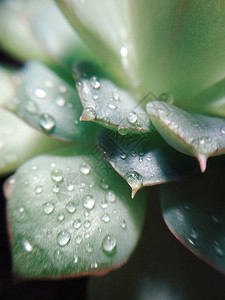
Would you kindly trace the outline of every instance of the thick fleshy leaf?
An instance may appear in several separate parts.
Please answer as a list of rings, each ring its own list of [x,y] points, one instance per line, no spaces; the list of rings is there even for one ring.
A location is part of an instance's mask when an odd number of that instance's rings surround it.
[[[137,61],[132,38],[131,27],[131,21],[129,14],[128,4],[126,0],[110,0],[106,1],[98,0],[93,1],[77,0],[56,0],[56,1],[76,31],[90,48],[96,53],[106,69],[124,84],[134,87],[138,85],[138,78],[135,72],[135,66]]]
[[[89,286],[89,300],[115,300],[113,299],[122,300],[126,299],[133,300],[193,300],[218,299],[222,300],[225,293],[224,277],[195,257],[189,252],[173,238],[167,229],[161,217],[161,212],[159,206],[159,199],[152,194],[153,187],[149,196],[148,218],[144,228],[144,233],[133,256],[123,268],[115,271],[101,278],[91,278]]]
[[[223,28],[225,27],[225,16],[224,1],[218,0],[212,1],[210,0],[198,1],[173,0],[169,1],[161,0],[157,1],[153,0],[142,0],[138,1],[138,6],[136,0],[129,1],[136,49],[139,60],[138,64],[140,81],[143,85],[144,93],[151,91],[157,94],[164,92],[168,92],[174,96],[176,101],[182,102],[221,79],[225,77],[225,36]]]
[[[51,138],[42,133],[39,132],[29,126],[12,114],[6,111],[0,110],[0,175],[9,173],[15,170],[19,166],[27,160],[37,155],[58,149],[67,147],[72,144],[65,143]]]
[[[1,47],[8,51],[13,55],[23,60],[36,59],[49,63],[50,62],[62,62],[70,66],[73,60],[80,59],[80,57],[90,57],[90,53],[71,27],[53,0],[41,0],[37,1],[33,0],[28,1],[26,0],[7,0],[0,3],[0,33]]]
[[[197,95],[184,103],[182,103],[182,107],[189,110],[193,111],[221,117],[225,117],[225,79],[223,79]]]
[[[154,101],[147,104],[147,110],[155,127],[165,140],[174,148],[186,154],[194,156],[198,159],[202,173],[206,168],[206,163],[209,156],[224,154],[225,152],[225,119],[210,117],[198,114],[192,114],[182,110],[177,107],[167,103]]]
[[[134,96],[114,83],[103,74],[93,65],[86,63],[80,63],[74,69],[74,76],[77,83],[77,87],[84,109],[81,119],[88,121],[95,121],[107,127],[116,128],[122,134],[126,132],[145,132],[150,131],[149,117],[144,108],[147,100],[146,99],[150,100],[150,96],[154,97],[153,95],[149,95],[139,102]]]
[[[10,69],[8,69],[4,66],[0,66],[0,105],[7,99],[11,97],[12,96],[14,91],[14,87],[13,82],[11,76],[12,76],[12,72],[15,72]]]
[[[33,62],[27,64],[23,70],[18,74],[15,89],[14,96],[4,104],[9,110],[15,113],[33,127],[62,140],[79,141],[91,138],[96,130],[97,126],[86,122],[80,122],[79,119],[82,111],[82,107],[76,90],[69,85],[49,69],[40,63]]]
[[[105,162],[98,151],[97,145],[89,149],[78,148],[55,155],[46,155],[35,158],[21,166],[5,186],[5,193],[8,199],[9,231],[10,229],[13,260],[13,270],[16,275],[29,278],[81,276],[87,274],[102,275],[124,263],[129,257],[135,247],[141,231],[145,212],[145,203],[144,199],[131,200],[128,186],[111,168],[105,170]]]
[[[170,147],[155,134],[147,135],[130,135],[122,136],[112,131],[103,130],[98,133],[98,143],[100,148],[103,153],[105,159],[107,159],[114,169],[125,179],[132,189],[133,198],[135,194],[141,187],[154,185],[181,179],[181,178],[197,171],[198,167],[194,159],[191,158],[179,153]]]
[[[225,182],[224,177],[224,167],[220,169],[212,169],[200,177],[187,180],[179,183],[166,185],[162,187],[162,191],[161,195],[163,214],[166,223],[174,235],[187,247],[198,256],[223,272],[225,272],[225,206],[223,194],[224,194],[224,186]],[[224,166],[224,159],[220,165]]]

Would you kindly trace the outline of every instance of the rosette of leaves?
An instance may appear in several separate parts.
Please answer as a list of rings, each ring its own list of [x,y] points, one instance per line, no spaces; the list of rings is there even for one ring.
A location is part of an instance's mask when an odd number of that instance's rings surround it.
[[[161,1],[119,1],[63,0],[49,1],[5,0],[0,3],[0,33],[1,47],[22,64],[20,68],[4,65],[0,66],[0,175],[14,173],[4,184],[4,192],[7,199],[7,214],[14,275],[27,279],[43,279],[90,275],[100,276],[120,267],[130,258],[140,238],[145,218],[147,220],[140,244],[126,267],[119,271],[91,281],[90,290],[90,299],[103,299],[110,294],[113,299],[144,299],[193,299],[195,293],[200,300],[199,285],[190,291],[191,279],[187,270],[193,264],[199,264],[196,279],[207,267],[179,248],[171,235],[171,242],[165,234],[165,229],[150,212],[154,208],[153,202],[161,201],[162,216],[171,232],[193,253],[221,272],[225,272],[225,205],[223,200],[225,137],[225,50],[225,13],[223,1],[187,1],[183,0]],[[215,273],[210,270],[207,279],[213,283],[206,291],[213,294]],[[156,189],[150,186],[158,185],[161,193],[156,197]],[[178,267],[184,260],[184,267]],[[156,214],[161,215],[158,208]]]

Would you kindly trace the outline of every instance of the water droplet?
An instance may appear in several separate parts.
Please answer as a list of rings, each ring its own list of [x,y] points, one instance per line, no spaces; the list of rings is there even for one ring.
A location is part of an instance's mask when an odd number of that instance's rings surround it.
[[[98,95],[94,95],[93,98],[94,100],[98,100],[99,98],[99,96]]]
[[[117,242],[115,238],[111,235],[107,235],[107,237],[106,235],[102,241],[102,248],[103,252],[107,254],[107,255],[111,255],[115,253],[117,245]]]
[[[66,208],[69,213],[74,213],[76,211],[76,207],[74,202],[69,202],[66,204]]]
[[[55,169],[51,171],[51,177],[53,181],[57,182],[57,183],[62,181],[63,180],[62,171],[59,169]]]
[[[125,160],[126,158],[126,154],[125,153],[121,153],[120,156],[121,159]]]
[[[169,104],[173,104],[174,103],[174,99],[172,95],[168,93],[162,93],[161,95],[160,93],[159,100],[159,101],[163,101],[169,103]]]
[[[87,243],[85,246],[85,248],[86,252],[91,253],[93,252],[93,245],[91,243]]]
[[[218,242],[214,241],[214,248],[216,252],[219,256],[224,256],[224,252],[221,246]]]
[[[127,128],[122,125],[119,125],[118,129],[118,133],[121,135],[126,135],[127,133]]]
[[[82,163],[82,165],[80,167],[80,172],[85,175],[88,175],[90,173],[91,169],[90,165],[87,163]]]
[[[192,246],[195,246],[195,244],[193,240],[189,238],[188,241]]]
[[[105,181],[104,179],[101,179],[100,183],[100,187],[104,190],[106,190],[110,187],[109,186]]]
[[[126,173],[125,177],[128,183],[133,189],[137,189],[141,188],[143,184],[143,180],[141,175],[138,173],[134,171],[129,171],[131,172]]]
[[[68,183],[67,186],[67,190],[69,191],[73,191],[75,187],[74,184],[70,183]]]
[[[75,240],[76,244],[79,245],[81,244],[83,240],[81,236],[82,235],[78,235]]]
[[[198,234],[193,230],[191,230],[190,234],[191,238],[196,239],[198,238]]]
[[[59,246],[64,246],[68,244],[70,240],[70,235],[68,231],[62,231],[58,234],[57,239],[57,243],[58,241]]]
[[[92,87],[95,89],[99,89],[101,85],[99,80],[97,79],[98,78],[94,76],[90,78],[90,82]]]
[[[114,90],[113,93],[113,99],[116,101],[120,101],[119,94],[118,96],[117,90]]]
[[[36,103],[34,101],[30,100],[30,102],[29,100],[26,106],[26,111],[27,111],[32,114],[33,114],[37,113],[38,109]]]
[[[74,264],[78,263],[78,256],[76,255],[74,255],[73,260]]]
[[[59,90],[61,93],[65,93],[67,90],[67,88],[65,86],[61,85],[60,87],[59,85]]]
[[[84,207],[91,210],[94,206],[95,205],[95,201],[93,196],[91,195],[89,195],[85,197],[83,204]]]
[[[100,204],[103,209],[109,208],[108,207],[108,202],[104,200],[100,202],[102,203]]]
[[[114,192],[112,191],[108,191],[106,194],[105,199],[109,202],[115,202],[116,198],[116,196]]]
[[[98,267],[98,266],[97,262],[93,262],[95,263],[91,263],[91,268],[93,269],[97,269]]]
[[[43,209],[44,213],[48,215],[52,213],[53,212],[55,207],[53,203],[48,202],[44,204]]]
[[[128,116],[128,122],[132,124],[136,123],[137,119],[137,114],[134,112],[130,112]]]
[[[220,130],[221,132],[221,133],[225,135],[225,126],[223,128],[222,126]]]
[[[57,165],[53,162],[50,164],[51,168],[55,168],[56,166]]]
[[[83,224],[86,229],[90,227],[91,226],[91,222],[89,220],[85,220]]]
[[[64,106],[66,102],[64,98],[62,96],[58,96],[55,100],[55,104],[59,107],[63,107]]]
[[[56,124],[55,125],[55,120],[51,115],[47,114],[42,114],[40,117],[40,122],[39,120],[40,125],[45,131],[50,132],[54,129]]]
[[[76,219],[73,224],[73,227],[78,230],[81,226],[82,224],[80,219]]]
[[[113,103],[108,103],[107,106],[109,108],[112,110],[115,110],[117,107],[117,105]]]
[[[64,214],[61,213],[59,214],[57,220],[58,218],[58,221],[62,222],[65,218]]]
[[[54,257],[58,260],[61,260],[63,256],[63,253],[58,249],[56,249],[54,253]]]
[[[41,185],[37,185],[35,188],[35,193],[38,194],[42,193],[43,189],[43,186]]]
[[[55,185],[56,186],[53,186],[52,190],[54,193],[58,193],[60,190],[60,188],[59,187]]]
[[[126,222],[123,218],[120,222],[120,225],[122,229],[126,229]]]
[[[23,247],[26,252],[30,252],[34,249],[33,248],[29,241],[25,240],[23,243]]]
[[[127,57],[128,53],[128,52],[127,48],[123,46],[124,47],[121,47],[120,51],[120,55],[123,57]]]
[[[34,93],[38,98],[42,99],[46,97],[46,91],[40,88],[36,88],[34,91]]]
[[[95,109],[91,107],[88,107],[84,109],[83,113],[86,118],[90,120],[94,120],[96,117],[96,113]]]
[[[85,239],[89,239],[90,237],[90,233],[85,233],[84,237]]]
[[[109,214],[104,214],[103,216],[102,214],[101,220],[106,223],[110,222],[110,218]]]

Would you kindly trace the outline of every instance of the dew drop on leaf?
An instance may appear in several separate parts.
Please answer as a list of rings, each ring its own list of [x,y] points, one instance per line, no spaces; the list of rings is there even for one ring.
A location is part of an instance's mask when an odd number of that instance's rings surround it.
[[[95,89],[99,89],[101,85],[100,82],[97,77],[94,76],[90,78],[90,82],[92,87]]]
[[[53,212],[55,207],[53,203],[47,202],[46,204],[45,202],[43,209],[44,213],[48,215],[52,213]]]
[[[81,167],[80,168],[80,172],[85,175],[88,175],[90,173],[91,169],[90,165],[87,163],[82,163]]]
[[[116,240],[112,235],[107,235],[107,237],[106,235],[102,241],[102,248],[103,252],[107,254],[108,255],[113,255],[115,253],[117,245],[117,241]]]
[[[52,180],[58,183],[59,181],[60,183],[63,179],[62,171],[59,169],[54,169],[53,171],[52,169],[51,176]]]
[[[40,120],[39,122],[42,129],[48,132],[54,131],[52,130],[54,129],[56,125],[55,120],[51,115],[45,113],[40,116]]]
[[[113,191],[108,191],[106,194],[105,199],[109,202],[115,202],[116,198],[116,196]]]
[[[57,241],[59,246],[64,246],[68,244],[70,240],[70,235],[68,231],[62,231],[58,234],[57,239]]]
[[[91,195],[87,195],[84,200],[83,202],[83,206],[86,208],[91,210],[91,208],[92,210],[95,204],[95,201],[93,196]]]

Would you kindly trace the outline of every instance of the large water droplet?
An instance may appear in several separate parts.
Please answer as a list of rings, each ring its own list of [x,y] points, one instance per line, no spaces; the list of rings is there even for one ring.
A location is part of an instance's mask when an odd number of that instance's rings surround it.
[[[51,115],[45,113],[40,116],[40,122],[39,120],[40,125],[45,131],[50,132],[54,130],[52,129],[54,129],[56,125],[55,120]]]
[[[86,229],[90,227],[91,226],[91,222],[89,220],[85,220],[83,224]]]
[[[83,202],[83,206],[86,208],[91,210],[94,206],[95,205],[95,201],[93,196],[91,195],[87,195],[89,196],[86,196]]]
[[[132,124],[136,123],[137,119],[137,114],[134,112],[130,112],[128,116],[128,122]]]
[[[122,46],[120,50],[120,54],[123,58],[127,57],[128,53],[128,51],[126,47],[124,46],[123,47]]]
[[[73,191],[75,187],[74,184],[70,183],[68,183],[67,186],[67,190],[69,191]]]
[[[68,231],[62,231],[58,234],[57,239],[57,243],[58,241],[59,246],[64,246],[68,244],[70,240],[70,235]]]
[[[115,253],[117,245],[117,241],[116,240],[112,235],[107,235],[107,237],[106,235],[102,241],[102,248],[103,252],[107,254],[108,255],[113,255]]]
[[[101,220],[106,223],[110,222],[110,218],[109,214],[104,214],[103,216],[102,214]]]
[[[127,128],[122,125],[119,125],[118,128],[118,133],[121,135],[126,135],[127,133]]]
[[[57,182],[57,183],[62,181],[63,179],[62,171],[59,169],[55,169],[51,171],[51,177],[53,181]]]
[[[134,189],[138,189],[142,187],[143,183],[143,181],[142,176],[138,173],[134,171],[129,171],[131,172],[126,173],[125,178],[130,186]]]
[[[100,186],[103,190],[107,190],[109,187],[109,186],[105,181],[103,178],[100,182]]]
[[[100,82],[97,77],[94,76],[90,78],[90,82],[92,87],[95,89],[99,89],[101,85]]]
[[[96,117],[96,113],[95,109],[91,107],[88,107],[84,109],[83,113],[86,118],[90,120],[94,120]]]
[[[106,194],[105,199],[109,202],[115,202],[116,198],[116,196],[114,192],[112,191],[108,191]]]
[[[60,188],[59,187],[55,185],[56,186],[53,186],[52,190],[54,193],[58,193],[60,190]]]
[[[69,213],[74,213],[76,211],[76,207],[74,202],[69,202],[66,204],[66,208]]]
[[[48,202],[44,204],[43,209],[44,213],[48,215],[52,213],[53,212],[55,207],[53,203]]]
[[[85,175],[89,174],[91,170],[91,168],[89,164],[85,162],[81,164],[80,168],[80,172]]]
[[[73,226],[74,228],[78,230],[81,226],[82,224],[80,219],[78,219],[74,221]]]
[[[95,263],[91,263],[91,268],[93,269],[97,269],[98,267],[98,266],[97,262],[93,262]]]

